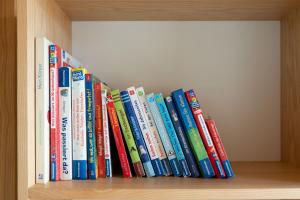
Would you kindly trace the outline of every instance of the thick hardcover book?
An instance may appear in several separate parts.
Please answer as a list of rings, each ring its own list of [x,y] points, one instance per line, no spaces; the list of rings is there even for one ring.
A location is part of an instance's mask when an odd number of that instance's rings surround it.
[[[36,166],[36,183],[46,183],[49,181],[50,167],[50,142],[49,140],[50,126],[48,118],[49,112],[49,47],[53,43],[45,38],[37,38],[36,41],[36,103],[35,107],[36,115],[35,113],[36,119]]]
[[[187,101],[185,97],[184,93],[185,92],[181,89],[172,92],[172,97],[180,118],[182,120],[182,124],[184,128],[191,146],[193,150],[194,155],[196,159],[203,177],[208,178],[214,177],[215,175],[214,171],[211,164],[204,146],[202,141],[192,114]]]
[[[174,176],[181,176],[182,174],[182,170],[177,159],[176,154],[173,147],[168,134],[159,110],[156,103],[155,98],[153,93],[146,95],[146,98],[151,112],[156,125],[161,139],[168,158],[172,171],[172,172],[168,172],[166,173],[170,174],[173,172]]]
[[[108,114],[113,133],[114,138],[118,153],[121,166],[122,170],[123,176],[127,178],[132,177],[132,176],[128,159],[125,147],[123,140],[121,131],[116,111],[113,100],[111,95],[110,94],[107,98],[107,106]]]
[[[220,158],[224,169],[227,177],[229,178],[234,176],[234,174],[230,163],[223,144],[220,138],[216,125],[215,121],[212,119],[206,119],[206,123],[210,134],[212,138],[214,144]]]
[[[161,161],[163,170],[163,174],[167,176],[170,175],[171,170],[168,159],[166,154],[161,140],[156,126],[152,115],[147,101],[145,95],[145,93],[143,87],[140,87],[136,89],[137,94],[143,110],[145,114],[147,123],[148,123],[151,134],[152,132],[153,140],[159,158]]]
[[[104,144],[104,148],[105,166],[105,171],[106,177],[112,177],[112,173],[111,158],[111,151],[109,129],[109,125],[107,109],[107,91],[106,89],[102,89],[102,109],[103,127]]]
[[[86,113],[85,82],[85,78],[86,70],[83,68],[77,68],[72,70],[72,124],[73,146],[73,179],[80,179],[82,180],[87,179],[87,149],[86,126]]]
[[[177,112],[174,106],[173,101],[171,97],[166,97],[165,99],[166,105],[167,107],[174,126],[175,131],[176,129],[177,136],[183,150],[183,152],[187,161],[191,174],[192,177],[199,177],[200,175],[200,173],[197,167],[197,163],[196,162],[189,143],[183,128],[180,120],[179,119]]]
[[[225,178],[226,176],[217,152],[215,148],[208,129],[206,125],[203,113],[194,91],[190,90],[185,92],[186,97],[193,115],[199,132],[205,147],[209,158],[214,170],[217,177],[220,178]]]
[[[72,90],[71,86],[72,80],[71,76],[72,69],[69,67],[61,67],[58,72],[59,74],[59,102],[60,124],[60,137],[61,145],[60,147],[61,151],[61,155],[60,164],[61,170],[60,172],[61,180],[72,180],[72,94]]]
[[[91,179],[95,180],[97,177],[97,172],[96,174],[97,169],[96,156],[96,151],[95,124],[94,101],[93,80],[93,75],[89,74],[85,74],[85,84],[86,112],[86,122],[87,152],[88,175],[88,178]]]
[[[144,141],[142,133],[140,129],[138,121],[134,111],[134,109],[127,91],[123,91],[120,93],[125,109],[125,111],[127,115],[135,140],[140,156],[142,162],[147,176],[150,177],[155,176],[155,173],[149,156],[146,145]]]
[[[127,90],[133,106],[135,114],[137,117],[138,123],[148,150],[148,151],[152,164],[156,176],[163,176],[164,174],[163,170],[162,165],[155,147],[154,138],[153,133],[150,131],[149,126],[146,120],[147,120],[142,108],[142,106],[139,100],[134,87],[131,87],[127,89]]]
[[[166,105],[164,101],[163,96],[161,93],[157,93],[159,94],[155,94],[155,100],[161,115],[168,134],[171,142],[175,151],[178,161],[183,173],[183,176],[191,176],[191,172],[190,171],[186,160],[182,149],[175,130],[173,126],[173,124],[167,109]]]
[[[125,139],[126,143],[134,169],[136,175],[139,177],[145,176],[145,174],[142,163],[140,159],[137,147],[135,143],[133,135],[127,118],[121,99],[119,90],[114,90],[111,92],[116,111],[121,127],[123,135]]]
[[[105,176],[105,167],[104,148],[104,142],[103,129],[102,110],[102,105],[101,82],[95,82],[94,85],[94,89],[95,109],[95,133],[96,137],[97,157],[97,163],[98,173],[98,177],[104,178]]]

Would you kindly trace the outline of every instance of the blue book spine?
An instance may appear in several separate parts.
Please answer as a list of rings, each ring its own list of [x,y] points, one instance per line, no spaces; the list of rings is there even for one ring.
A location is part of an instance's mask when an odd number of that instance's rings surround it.
[[[182,124],[184,128],[194,153],[194,155],[198,163],[201,172],[203,177],[208,178],[214,177],[215,175],[214,171],[211,164],[204,146],[199,134],[197,127],[190,109],[183,90],[181,89],[172,92],[172,96],[173,100],[178,112],[179,116],[183,123]]]
[[[191,174],[192,177],[199,177],[200,175],[200,173],[197,167],[197,163],[196,162],[187,138],[186,137],[185,133],[180,120],[179,120],[177,112],[174,106],[173,101],[171,97],[166,97],[165,100],[166,105],[173,123],[175,131],[176,131],[178,139],[180,143],[183,150],[183,152],[187,161]]]
[[[121,91],[120,94],[122,101],[124,105],[125,112],[128,118],[129,123],[133,133],[135,140],[140,156],[142,162],[147,176],[150,177],[155,176],[155,173],[153,167],[151,163],[150,157],[147,150],[146,145],[143,139],[142,133],[139,126],[138,121],[133,108],[129,95],[127,91]]]
[[[182,176],[182,169],[179,164],[177,157],[171,142],[165,126],[163,122],[163,120],[161,116],[155,100],[154,94],[152,93],[146,96],[149,107],[154,119],[154,121],[156,125],[161,139],[168,158],[174,176]],[[168,170],[168,168],[165,169]]]
[[[96,171],[97,167],[96,161],[95,142],[95,119],[94,106],[93,83],[93,79],[91,74],[86,74],[86,80],[85,84],[86,90],[86,123],[87,143],[87,154],[88,174],[88,178],[91,179],[95,180],[97,177]]]
[[[166,105],[164,101],[163,96],[161,93],[157,93],[159,94],[155,94],[155,99],[159,110],[161,115],[168,134],[178,159],[178,160],[183,172],[183,176],[191,176],[191,172],[190,171],[186,160],[179,141],[177,137],[176,132],[173,126],[173,124],[167,109]]]

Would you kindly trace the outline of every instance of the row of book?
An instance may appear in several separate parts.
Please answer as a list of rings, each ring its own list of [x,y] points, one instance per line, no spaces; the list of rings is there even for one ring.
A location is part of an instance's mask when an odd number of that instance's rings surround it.
[[[224,178],[234,177],[234,175],[213,119],[205,119],[204,115],[194,91],[190,90],[185,92],[181,89],[173,91],[170,96],[164,98],[161,93],[155,93],[146,94],[143,87],[131,87],[121,92],[117,89],[112,90],[103,82],[87,70],[75,59],[62,49],[45,38],[37,38],[36,43],[36,154],[36,181],[41,184],[50,181],[81,179],[96,179],[100,177],[112,177],[112,145],[114,140],[123,177],[132,177],[134,173],[138,177],[170,176],[170,175],[187,177]]]

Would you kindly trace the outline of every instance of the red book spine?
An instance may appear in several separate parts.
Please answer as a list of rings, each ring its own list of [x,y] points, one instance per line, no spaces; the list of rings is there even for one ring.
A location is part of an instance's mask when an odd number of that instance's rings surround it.
[[[58,68],[62,66],[62,62],[61,49],[59,46],[55,45],[50,45],[49,49],[50,77],[50,154],[51,154],[50,158],[51,166],[50,165],[51,171],[50,176],[52,181],[56,181],[60,180],[60,139],[59,106],[59,98],[58,75]]]
[[[99,82],[95,82],[94,85],[95,106],[95,133],[96,137],[97,157],[97,163],[98,173],[98,177],[104,178],[105,176],[105,166],[104,147],[104,142],[102,113],[102,107],[101,88],[101,83]]]
[[[108,113],[109,117],[113,132],[114,138],[116,145],[120,161],[123,174],[124,177],[128,178],[132,177],[131,171],[130,168],[129,163],[126,152],[124,142],[123,140],[121,131],[117,116],[116,109],[115,109],[113,100],[111,95],[110,94],[107,98],[107,105]]]
[[[205,122],[204,115],[200,107],[200,105],[195,94],[193,90],[190,90],[185,92],[185,94],[189,103],[191,111],[192,111],[196,124],[203,142],[214,170],[218,178],[224,178],[227,176],[226,175],[219,157],[214,145],[207,127]]]

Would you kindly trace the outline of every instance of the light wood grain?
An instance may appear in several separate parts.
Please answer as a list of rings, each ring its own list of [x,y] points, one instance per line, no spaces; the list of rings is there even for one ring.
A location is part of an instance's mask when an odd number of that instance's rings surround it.
[[[10,0],[0,0],[0,159],[1,157],[0,166],[0,200],[4,199],[15,200],[17,197],[17,130],[16,126],[17,122],[17,116],[16,118],[17,107],[16,103],[17,99],[16,85],[17,53],[17,25],[14,8],[15,6],[15,2]]]
[[[281,80],[282,83],[281,88],[282,97],[281,95],[281,103],[282,123],[281,121],[282,129],[281,127],[282,135],[282,157],[283,161],[290,162],[295,164],[300,165],[300,8],[286,17],[282,20],[282,57]]]
[[[35,69],[34,65],[35,57],[35,38],[38,37],[44,36],[51,40],[70,52],[71,50],[71,23],[68,17],[59,7],[54,0],[18,0],[17,16],[18,18],[18,195],[19,199],[26,199],[28,195],[28,187],[33,185],[35,181],[35,117],[34,113],[35,105]]]
[[[103,199],[109,200],[133,199],[131,200],[146,199],[152,200],[161,199],[218,199],[300,199],[300,170],[287,164],[276,162],[252,162],[250,163],[233,163],[233,167],[237,177],[230,179],[223,179],[179,178],[171,177],[149,178],[138,178],[126,179],[122,178],[102,179],[95,181],[71,181],[51,183],[44,185],[36,185],[29,189],[30,198],[35,199]]]
[[[57,1],[64,11],[69,15],[71,19],[76,21],[93,20],[174,20],[277,20],[288,13],[292,9],[300,5],[299,0],[213,0],[215,1],[209,0],[109,0],[57,0]]]

